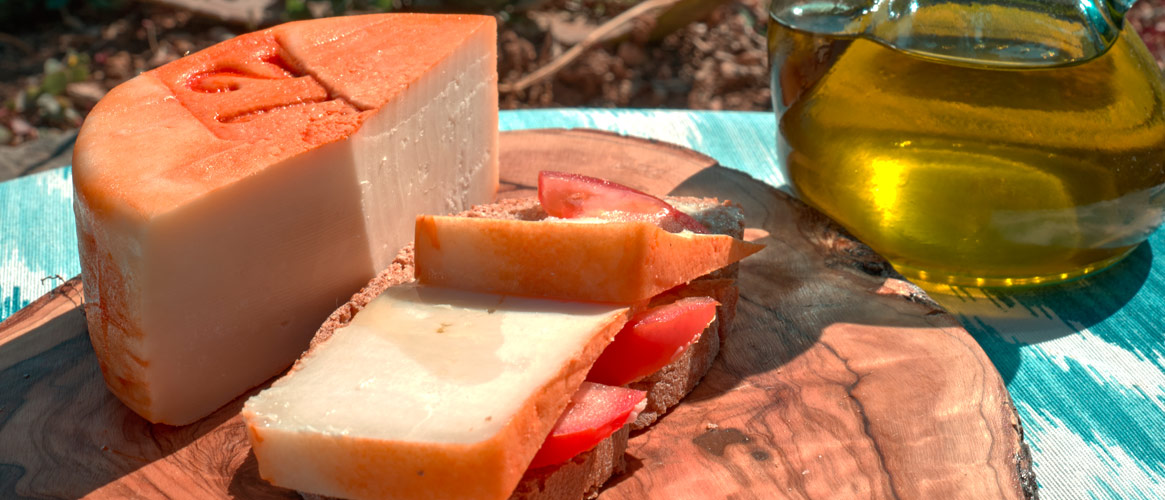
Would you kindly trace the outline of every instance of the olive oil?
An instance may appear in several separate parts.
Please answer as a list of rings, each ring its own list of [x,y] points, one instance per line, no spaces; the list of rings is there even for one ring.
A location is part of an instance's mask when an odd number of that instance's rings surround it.
[[[1080,64],[1037,69],[975,64],[917,55],[862,38],[825,36],[792,29],[772,21],[769,30],[774,102],[779,120],[778,150],[787,177],[801,198],[830,216],[887,258],[907,277],[926,282],[984,286],[1008,286],[1062,281],[1102,269],[1126,255],[1161,223],[1165,207],[1165,95],[1156,65],[1135,33],[1126,27],[1108,52]]]

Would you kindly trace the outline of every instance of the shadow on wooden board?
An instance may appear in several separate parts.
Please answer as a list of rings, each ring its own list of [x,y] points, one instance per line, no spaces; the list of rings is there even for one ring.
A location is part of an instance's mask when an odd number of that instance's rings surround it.
[[[241,423],[237,416],[245,396],[194,424],[181,427],[152,424],[130,411],[106,389],[88,335],[80,307],[80,278],[73,279],[33,305],[49,317],[26,331],[14,332],[21,324],[10,321],[0,324],[0,498],[80,498],[173,497],[177,492],[192,497],[215,498],[226,492],[235,470],[248,471],[240,465],[249,450]],[[265,485],[253,470],[241,498],[299,498],[291,492]]]

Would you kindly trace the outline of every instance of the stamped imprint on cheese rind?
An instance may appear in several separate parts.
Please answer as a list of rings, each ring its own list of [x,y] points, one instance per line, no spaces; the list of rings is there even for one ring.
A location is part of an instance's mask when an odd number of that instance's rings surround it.
[[[296,110],[296,114],[313,113],[316,106],[325,105],[319,116],[355,115],[362,111],[344,98],[332,92],[312,74],[301,67],[275,37],[267,33],[260,33],[224,47],[212,47],[213,57],[198,58],[181,67],[163,68],[157,74],[185,107],[201,122],[218,135],[223,135],[222,127],[252,121],[261,118],[275,118],[295,108],[309,106],[314,108]],[[274,122],[270,130],[275,133],[279,128]]]

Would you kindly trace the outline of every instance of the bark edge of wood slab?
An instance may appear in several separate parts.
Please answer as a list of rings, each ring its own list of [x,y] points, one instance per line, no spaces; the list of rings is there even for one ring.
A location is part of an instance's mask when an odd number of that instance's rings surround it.
[[[712,370],[684,402],[647,431],[633,436],[627,453],[629,472],[612,479],[599,497],[607,500],[641,498],[829,498],[840,496],[879,498],[1037,498],[1036,485],[1019,418],[998,373],[968,333],[921,290],[902,280],[884,260],[819,213],[779,191],[693,151],[670,144],[586,129],[503,132],[500,140],[503,197],[531,194],[538,169],[574,171],[607,178],[656,194],[714,196],[735,201],[745,207],[751,234],[769,247],[741,264],[741,298],[735,323]],[[105,389],[85,328],[80,278],[74,278],[0,324],[0,496],[97,497],[299,498],[294,492],[261,481],[238,412],[249,392],[200,422],[182,428],[150,424],[128,410]]]

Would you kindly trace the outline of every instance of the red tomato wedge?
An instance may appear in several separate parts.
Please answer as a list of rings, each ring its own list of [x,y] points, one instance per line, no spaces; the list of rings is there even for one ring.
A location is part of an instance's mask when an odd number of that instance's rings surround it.
[[[562,414],[530,464],[530,469],[562,463],[592,448],[625,425],[635,419],[646,405],[646,392],[620,387],[609,386],[590,382],[583,382]]]
[[[549,171],[540,171],[538,181],[538,198],[544,210],[553,217],[567,218],[594,217],[619,220],[644,220],[653,222],[669,232],[680,232],[687,230],[697,233],[707,234],[708,230],[703,224],[659,198],[619,184],[602,179],[577,174]]]
[[[699,336],[715,318],[717,301],[709,297],[686,297],[674,302],[645,310],[632,317],[603,352],[587,374],[587,380],[604,384],[620,386],[640,379],[657,371],[679,357]]]

